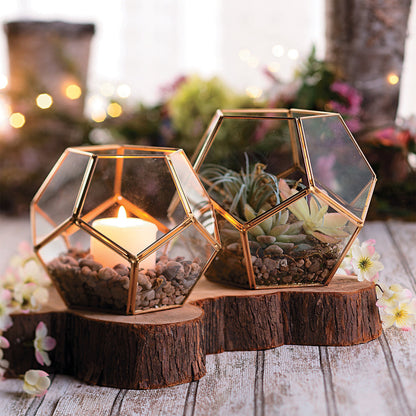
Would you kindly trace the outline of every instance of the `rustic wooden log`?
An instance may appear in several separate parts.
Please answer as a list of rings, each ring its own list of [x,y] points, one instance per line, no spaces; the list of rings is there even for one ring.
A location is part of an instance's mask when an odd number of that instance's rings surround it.
[[[350,345],[367,342],[380,336],[381,324],[376,305],[374,284],[346,277],[336,276],[328,286],[322,287],[272,289],[251,291],[232,288],[201,279],[185,305],[181,308],[133,316],[123,316],[67,309],[54,290],[48,307],[38,313],[13,315],[14,324],[6,334],[12,346],[4,352],[16,375],[30,368],[40,368],[34,360],[33,347],[27,344],[34,340],[36,324],[42,320],[47,324],[50,334],[58,340],[56,349],[50,353],[53,364],[51,371],[72,375],[91,384],[130,389],[156,388],[178,384],[200,379],[205,373],[205,355],[226,351],[243,351],[267,349],[287,344],[308,345]]]

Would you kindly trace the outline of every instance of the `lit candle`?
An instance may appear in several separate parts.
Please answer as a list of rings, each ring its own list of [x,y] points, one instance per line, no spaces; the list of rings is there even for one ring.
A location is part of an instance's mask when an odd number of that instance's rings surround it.
[[[156,241],[157,226],[150,222],[137,218],[128,218],[125,209],[122,205],[119,210],[117,218],[104,218],[93,221],[92,227],[131,253],[136,254],[146,248],[151,244]],[[112,267],[120,263],[128,265],[128,261],[95,238],[91,237],[90,246],[90,252],[93,256],[95,261],[106,267]],[[150,269],[155,267],[155,261],[156,253],[153,253],[140,263],[140,268]]]

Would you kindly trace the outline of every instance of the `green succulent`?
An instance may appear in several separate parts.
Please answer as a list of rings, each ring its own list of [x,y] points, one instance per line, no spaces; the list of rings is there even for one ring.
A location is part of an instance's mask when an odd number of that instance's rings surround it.
[[[280,202],[279,189],[277,177],[265,172],[266,165],[258,163],[250,168],[247,155],[246,156],[246,167],[239,172],[217,165],[208,165],[201,173],[202,180],[209,185],[208,191],[210,195],[224,206],[228,208],[229,212],[240,220],[246,222],[251,220],[264,213]],[[289,211],[285,210],[267,218],[259,224],[249,229],[248,236],[252,246],[258,245],[268,253],[278,254],[291,249],[305,241],[306,235],[302,233],[303,221],[288,223],[289,217]],[[228,225],[222,229],[222,234],[225,239],[225,244],[239,241],[241,233],[230,225]],[[307,245],[300,246],[305,249]]]
[[[346,217],[339,213],[328,213],[328,205],[324,204],[312,195],[309,201],[305,198],[302,198],[289,205],[288,208],[303,224],[303,228],[305,233],[314,237],[322,242],[331,244],[340,242],[344,238],[350,235],[345,231],[345,227],[348,221]],[[284,201],[297,193],[296,186],[291,189],[284,179],[280,179],[279,183],[280,193]]]

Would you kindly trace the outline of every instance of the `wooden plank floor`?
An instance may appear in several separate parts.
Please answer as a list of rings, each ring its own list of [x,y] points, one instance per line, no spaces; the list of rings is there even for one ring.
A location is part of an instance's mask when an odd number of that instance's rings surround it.
[[[405,332],[389,329],[379,339],[363,345],[343,347],[285,346],[270,350],[254,352],[228,352],[207,357],[207,375],[198,381],[169,388],[143,391],[114,389],[90,386],[68,376],[58,375],[52,376],[52,385],[43,398],[31,398],[22,392],[22,380],[7,380],[0,383],[0,416],[25,416],[104,415],[112,416],[179,415],[285,415],[378,415],[416,416],[416,332]],[[360,236],[361,240],[374,237],[377,241],[376,248],[381,255],[385,268],[381,279],[387,283],[398,282],[416,292],[416,223],[389,222],[367,223]],[[0,271],[4,270],[8,260],[21,240],[29,238],[28,220],[0,217]]]

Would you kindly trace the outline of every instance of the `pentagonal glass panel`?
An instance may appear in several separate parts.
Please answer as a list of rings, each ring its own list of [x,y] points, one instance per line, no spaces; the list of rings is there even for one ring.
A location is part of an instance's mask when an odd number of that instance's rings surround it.
[[[277,117],[273,114],[265,113],[258,114],[254,113],[244,114],[237,113],[232,116],[225,116],[220,123],[219,127],[211,146],[204,158],[199,170],[200,177],[210,196],[239,222],[244,223],[248,221],[244,213],[245,204],[249,204],[257,214],[261,211],[266,211],[278,203],[277,179],[282,177],[307,185],[304,160],[299,140],[298,132],[295,120],[282,117]]]
[[[47,214],[43,212],[40,208],[36,207],[33,212],[32,218],[34,222],[34,232],[33,239],[34,245],[38,244],[56,228],[55,222],[50,219]]]
[[[246,265],[243,248],[243,240],[239,231],[225,219],[221,215],[217,215],[218,226],[221,238],[222,247],[205,273],[205,276],[210,280],[222,282],[246,288],[250,288],[248,271]]]
[[[358,217],[362,217],[369,202],[368,200],[374,175],[361,152],[339,116],[329,116],[307,117],[301,120],[313,175],[317,186],[326,192],[335,200],[340,203]]]
[[[265,219],[263,222],[248,230],[248,234],[252,240],[256,241],[257,252],[251,254],[258,258],[253,259],[254,273],[257,286],[266,286],[300,284],[325,284],[335,272],[344,252],[346,246],[357,228],[346,216],[338,212],[314,194],[296,200],[280,213]]]
[[[46,264],[48,272],[58,290],[68,306],[78,308],[90,308],[122,313],[126,312],[129,287],[129,267],[119,264],[114,267],[109,267],[96,261],[89,251],[90,242],[94,238],[74,224],[53,241],[40,251],[42,258],[44,249],[50,253]],[[58,247],[58,243],[63,239],[66,245]]]
[[[123,164],[121,178],[121,196],[135,206],[125,205],[132,211],[134,215],[145,220],[158,222],[160,230],[162,224],[166,227],[165,232],[175,227],[178,223],[170,223],[167,214],[170,203],[173,197],[177,191],[175,183],[165,157],[155,156],[151,154],[145,157],[137,157],[133,156],[122,159]],[[182,217],[180,223],[185,219],[185,212],[182,208]]]
[[[172,239],[158,249],[156,256],[156,262],[154,268],[145,270],[140,270],[138,276],[138,282],[136,298],[136,310],[141,311],[145,311],[151,308],[157,309],[175,306],[182,305],[193,287],[201,276],[206,265],[208,264],[215,252],[213,246],[209,243],[195,226],[191,224]]]
[[[53,175],[44,183],[42,192],[37,203],[40,208],[56,226],[72,216],[73,209],[90,159],[88,155],[82,154],[67,150],[58,161],[52,171]]]
[[[215,228],[215,221],[213,209],[207,194],[204,188],[198,179],[193,173],[192,167],[182,151],[178,151],[169,155],[174,171],[174,175],[176,175],[179,181],[179,185],[184,193],[183,197],[188,205],[191,212],[195,217],[214,239],[217,239]],[[175,210],[175,216],[179,215]]]

